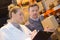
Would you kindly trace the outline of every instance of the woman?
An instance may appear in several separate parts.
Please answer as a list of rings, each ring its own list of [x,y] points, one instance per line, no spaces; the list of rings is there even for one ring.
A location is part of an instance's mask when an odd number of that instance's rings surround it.
[[[3,26],[0,30],[0,40],[31,40],[31,38],[25,34],[25,30],[24,32],[23,29],[24,27],[25,29],[25,26],[20,24],[22,23],[24,18],[23,19],[23,14],[22,9],[17,6],[15,6],[10,9],[9,10],[9,16],[10,18],[7,24]],[[22,28],[22,27],[23,27],[23,28]]]

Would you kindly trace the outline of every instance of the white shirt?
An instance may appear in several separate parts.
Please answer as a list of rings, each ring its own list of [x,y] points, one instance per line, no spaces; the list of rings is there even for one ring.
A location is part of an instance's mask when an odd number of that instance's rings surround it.
[[[29,37],[23,32],[17,28],[15,27],[10,23],[6,24],[8,25],[3,26],[0,30],[0,40],[31,40],[31,38]]]

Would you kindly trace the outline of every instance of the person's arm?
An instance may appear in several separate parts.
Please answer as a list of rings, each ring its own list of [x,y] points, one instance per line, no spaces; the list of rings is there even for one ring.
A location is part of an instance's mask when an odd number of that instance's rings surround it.
[[[38,32],[35,30],[31,32],[30,35],[31,39],[33,39],[36,35]]]

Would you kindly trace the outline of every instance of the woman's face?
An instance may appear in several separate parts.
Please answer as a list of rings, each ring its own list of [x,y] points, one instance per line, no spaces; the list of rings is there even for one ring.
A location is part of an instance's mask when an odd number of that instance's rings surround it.
[[[23,12],[19,9],[18,9],[14,17],[15,19],[18,23],[22,23],[24,21],[24,17]]]

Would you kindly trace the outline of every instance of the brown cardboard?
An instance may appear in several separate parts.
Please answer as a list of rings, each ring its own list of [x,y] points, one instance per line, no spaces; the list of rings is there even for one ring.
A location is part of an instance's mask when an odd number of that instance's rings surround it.
[[[54,16],[52,15],[48,17],[42,21],[43,28],[49,27],[47,28],[52,28],[56,29],[59,25]]]

